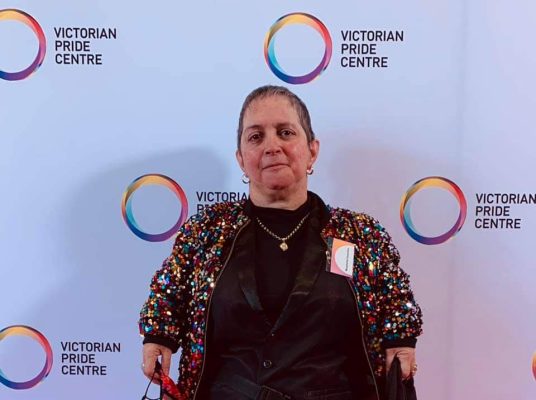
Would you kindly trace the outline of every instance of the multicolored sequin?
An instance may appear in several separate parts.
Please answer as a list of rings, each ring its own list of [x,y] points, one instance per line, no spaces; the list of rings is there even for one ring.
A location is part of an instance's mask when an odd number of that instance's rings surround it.
[[[235,239],[241,228],[250,218],[243,213],[244,201],[233,203],[217,203],[189,219],[181,228],[175,241],[172,253],[164,262],[152,279],[149,298],[142,308],[140,318],[140,333],[166,338],[182,348],[178,386],[183,399],[194,399],[201,378],[204,360],[206,329],[212,293],[219,277],[231,254]],[[370,216],[338,208],[328,207],[331,217],[321,234],[325,240],[334,237],[356,244],[353,277],[351,285],[356,295],[356,301],[361,317],[367,353],[375,374],[379,376],[383,375],[385,360],[382,347],[383,340],[393,341],[416,337],[421,333],[422,313],[415,301],[409,285],[409,276],[398,266],[400,258],[397,250],[391,242],[390,236],[380,224]]]

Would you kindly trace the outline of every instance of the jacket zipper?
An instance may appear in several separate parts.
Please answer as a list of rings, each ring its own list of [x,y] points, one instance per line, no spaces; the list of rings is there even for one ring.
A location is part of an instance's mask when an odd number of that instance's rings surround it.
[[[212,299],[212,295],[216,289],[217,283],[219,279],[223,273],[229,261],[234,249],[236,241],[241,232],[251,221],[248,220],[241,226],[234,238],[232,244],[230,251],[215,282],[214,283],[214,287],[211,295],[208,301],[206,319],[206,324],[204,334],[204,343],[203,362],[201,371],[196,387],[193,398],[195,400],[197,395],[202,378],[203,373],[204,369],[207,350],[207,337],[209,318]]]
[[[369,358],[364,338],[364,327],[359,308],[358,304],[359,302],[359,295],[354,290],[352,284],[349,279],[345,279],[349,285],[355,301],[357,312],[358,318],[360,323],[361,333],[361,339],[363,348],[371,374],[373,381],[375,389],[377,400],[380,400],[379,392],[374,372],[371,364]],[[331,261],[330,259],[331,257],[329,250],[326,250],[326,260],[329,265]],[[322,239],[326,245],[326,249],[329,249],[328,243],[322,235]]]

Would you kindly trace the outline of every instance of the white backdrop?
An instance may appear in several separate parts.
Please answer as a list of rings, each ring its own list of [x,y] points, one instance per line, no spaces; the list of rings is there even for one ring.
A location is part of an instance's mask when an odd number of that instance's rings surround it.
[[[147,294],[149,278],[171,249],[172,239],[149,242],[132,233],[120,212],[124,192],[138,176],[161,173],[176,182],[186,195],[189,216],[215,192],[247,193],[234,158],[237,115],[244,97],[254,88],[267,83],[287,85],[308,104],[322,151],[309,184],[326,202],[372,214],[388,229],[401,253],[403,268],[411,274],[414,291],[424,313],[424,334],[418,341],[419,373],[416,380],[420,400],[533,400],[536,396],[536,372],[531,369],[536,342],[534,243],[536,231],[536,205],[520,195],[536,193],[534,121],[536,57],[532,48],[536,5],[527,1],[409,0],[405,2],[325,1],[216,2],[94,2],[0,0],[0,72],[18,72],[30,66],[39,50],[38,36],[19,19],[27,12],[42,29],[46,45],[42,66],[19,81],[0,78],[0,254],[0,399],[138,398],[147,384],[139,369],[141,344],[137,328],[138,311]],[[290,13],[309,13],[324,24],[333,42],[330,65],[314,80],[304,84],[286,83],[272,73],[264,56],[264,38],[278,18]],[[442,244],[429,245],[413,240],[403,226],[400,214],[401,199],[414,183],[432,175],[455,182],[467,201],[467,218],[458,233]],[[274,47],[278,62],[288,75],[304,75],[314,69],[327,47],[318,32],[304,24],[288,24],[276,33]],[[438,236],[453,226],[461,207],[447,190],[429,187],[416,192],[409,208],[416,231],[425,236]],[[161,233],[173,226],[184,205],[162,185],[145,185],[131,195],[132,213],[143,232]],[[342,31],[403,31],[403,41],[351,42],[373,44],[388,67],[341,67]],[[488,205],[507,209],[520,228],[477,228],[500,217],[476,215],[477,194],[514,194],[513,201]],[[41,344],[10,326],[27,326],[41,333],[51,347],[49,376],[36,386],[15,390],[12,383],[36,378],[48,359]],[[68,58],[68,40],[89,41],[90,55],[100,54],[101,65],[69,65],[57,63]],[[115,32],[116,38],[58,38],[61,28],[98,28],[95,32]],[[103,353],[107,344],[117,351]]]

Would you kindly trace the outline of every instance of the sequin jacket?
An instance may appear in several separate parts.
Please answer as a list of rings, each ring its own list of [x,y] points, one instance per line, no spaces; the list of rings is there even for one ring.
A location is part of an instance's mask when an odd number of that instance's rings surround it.
[[[211,296],[219,276],[230,258],[236,237],[251,218],[244,213],[245,201],[233,203],[218,203],[191,217],[180,229],[171,254],[152,278],[150,296],[142,308],[139,325],[141,334],[148,337],[159,339],[174,351],[181,347],[180,374],[178,384],[183,399],[194,399],[203,369],[206,332]],[[370,363],[377,377],[382,376],[385,361],[381,342],[401,343],[417,337],[421,332],[421,310],[415,301],[409,286],[409,277],[399,266],[399,253],[392,243],[389,235],[377,221],[368,215],[326,206],[329,213],[328,221],[321,232],[322,239],[337,238],[356,244],[351,286],[356,296],[356,302],[360,314],[366,351]]]

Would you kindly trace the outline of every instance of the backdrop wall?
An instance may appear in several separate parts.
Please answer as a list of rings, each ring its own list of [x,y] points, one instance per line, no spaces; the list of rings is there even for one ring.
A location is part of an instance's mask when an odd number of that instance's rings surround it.
[[[416,382],[421,400],[536,399],[536,344],[534,238],[536,231],[536,168],[534,128],[536,58],[531,48],[536,5],[526,1],[434,1],[378,2],[350,1],[190,2],[20,1],[0,1],[0,245],[0,399],[139,398],[147,383],[140,370],[141,342],[137,328],[138,311],[147,294],[150,277],[170,251],[176,224],[214,200],[241,197],[247,192],[234,158],[238,113],[244,97],[255,87],[268,83],[288,86],[308,104],[322,150],[309,186],[328,203],[372,214],[389,230],[402,256],[402,267],[411,274],[414,291],[424,313],[424,334],[418,342],[419,373]]]

